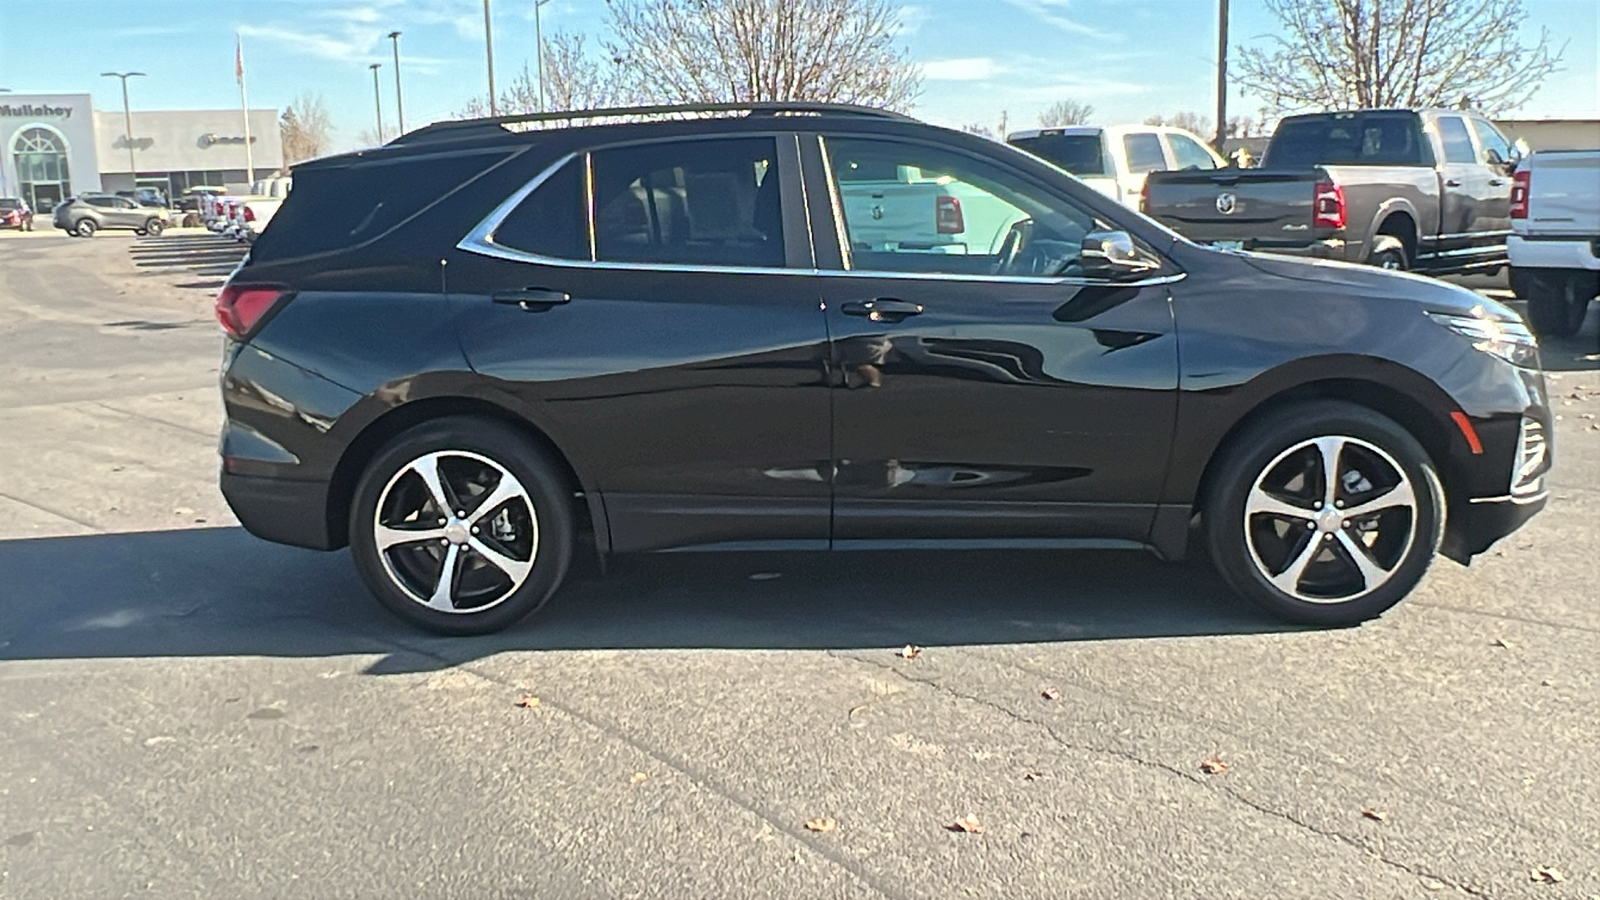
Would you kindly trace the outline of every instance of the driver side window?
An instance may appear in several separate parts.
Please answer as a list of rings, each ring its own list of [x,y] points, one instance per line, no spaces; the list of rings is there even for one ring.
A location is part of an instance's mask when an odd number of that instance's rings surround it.
[[[1021,277],[1050,277],[1082,274],[1079,262],[1082,238],[1088,233],[1110,227],[1087,210],[987,161],[930,146],[872,139],[830,139],[825,141],[850,269],[862,271]]]

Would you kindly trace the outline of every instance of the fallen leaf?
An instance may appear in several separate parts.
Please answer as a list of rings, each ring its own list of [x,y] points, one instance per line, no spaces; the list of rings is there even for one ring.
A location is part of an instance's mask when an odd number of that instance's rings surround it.
[[[1219,774],[1227,770],[1229,765],[1218,757],[1213,756],[1202,761],[1199,766],[1200,770],[1206,774]]]
[[[836,820],[830,817],[818,817],[805,822],[804,825],[807,830],[820,833],[828,833],[836,830],[838,824]]]
[[[1443,891],[1446,887],[1445,883],[1436,879],[1428,878],[1424,878],[1421,883],[1425,889],[1431,891]]]
[[[637,785],[647,780],[649,776],[643,772],[635,772],[630,779],[630,784]]]
[[[1051,701],[1060,700],[1061,694],[1059,690],[1053,687],[1046,687],[1041,692],[1041,696],[1046,699]]]
[[[859,704],[850,708],[847,714],[847,718],[854,717],[859,712],[866,710],[870,704],[864,703],[863,704]]]
[[[1537,867],[1530,872],[1530,881],[1542,883],[1559,883],[1565,880],[1565,875],[1558,870],[1544,867]]]
[[[1034,770],[1025,773],[1023,777],[1025,781],[1036,781],[1043,780],[1046,776],[1045,772]]]
[[[984,827],[975,815],[970,813],[965,816],[960,817],[945,826],[947,830],[964,833],[979,834],[984,833]]]
[[[913,659],[918,657],[922,651],[922,647],[912,644],[907,644],[897,654],[900,658]]]
[[[1371,808],[1362,808],[1361,815],[1367,818],[1375,821],[1382,822],[1387,819],[1387,813],[1383,811]]]
[[[1500,648],[1509,649],[1511,648],[1511,644],[1503,639],[1498,638],[1491,642],[1491,646]]]
[[[539,707],[541,702],[539,697],[525,693],[515,705],[521,708],[534,708]]]

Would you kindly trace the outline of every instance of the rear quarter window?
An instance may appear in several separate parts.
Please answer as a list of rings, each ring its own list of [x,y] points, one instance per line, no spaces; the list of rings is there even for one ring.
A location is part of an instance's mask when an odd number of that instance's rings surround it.
[[[1154,171],[1164,171],[1167,167],[1159,137],[1153,133],[1139,133],[1124,136],[1123,141],[1129,172],[1135,174],[1142,174]]]

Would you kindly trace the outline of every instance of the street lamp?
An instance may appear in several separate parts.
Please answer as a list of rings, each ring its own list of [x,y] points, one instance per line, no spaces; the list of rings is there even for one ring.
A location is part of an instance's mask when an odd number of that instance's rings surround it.
[[[546,112],[545,95],[545,71],[543,65],[543,44],[542,37],[541,16],[540,9],[551,0],[534,0],[534,15],[536,39],[536,62],[538,81],[538,108],[541,113]]]
[[[492,24],[490,6],[490,0],[483,0],[485,26],[486,32],[486,48],[489,94],[489,111],[491,117],[498,115],[494,75]]]
[[[130,177],[133,181],[133,187],[137,189],[137,179],[134,148],[131,124],[131,116],[127,80],[131,77],[143,77],[146,73],[138,72],[128,72],[124,73],[110,72],[103,72],[101,77],[118,77],[121,81],[125,120],[125,139],[129,155]]]
[[[403,103],[401,91],[400,62],[398,50],[398,40],[403,32],[397,30],[390,32],[387,36],[391,39],[393,46],[394,72],[396,85],[396,90],[398,125],[399,134],[405,134],[403,111]]]
[[[374,63],[369,66],[373,74],[375,109],[377,125],[377,138],[379,146],[384,143],[381,107],[381,97],[379,89],[379,71],[382,63]]]

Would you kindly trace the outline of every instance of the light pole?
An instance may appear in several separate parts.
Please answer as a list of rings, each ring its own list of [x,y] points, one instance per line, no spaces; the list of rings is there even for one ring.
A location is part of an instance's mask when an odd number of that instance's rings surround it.
[[[137,189],[137,179],[133,138],[131,126],[131,115],[127,79],[131,77],[143,77],[146,73],[138,72],[103,72],[101,77],[118,77],[121,81],[125,120],[125,140],[128,151],[130,170],[130,177],[133,181],[133,187]]]
[[[382,63],[374,63],[368,66],[373,75],[374,93],[378,144],[382,145],[384,141],[381,108],[381,97],[379,89],[379,71]]]
[[[489,92],[489,109],[491,118],[497,115],[497,102],[495,86],[491,10],[491,0],[483,0],[485,26],[486,32],[486,49]]]
[[[545,71],[543,65],[543,48],[541,18],[541,8],[551,0],[535,0],[534,5],[535,34],[536,38],[536,63],[538,82],[538,89],[537,94],[539,111],[542,113],[546,111],[545,95]]]
[[[401,91],[400,62],[398,48],[398,40],[402,33],[397,30],[389,33],[388,37],[392,40],[393,49],[394,71],[395,76],[398,124],[398,134],[405,134],[403,111],[403,103]]]
[[[1216,96],[1216,134],[1214,144],[1218,154],[1225,154],[1225,140],[1227,132],[1226,115],[1227,69],[1227,51],[1229,20],[1229,0],[1219,0],[1218,52]]]

